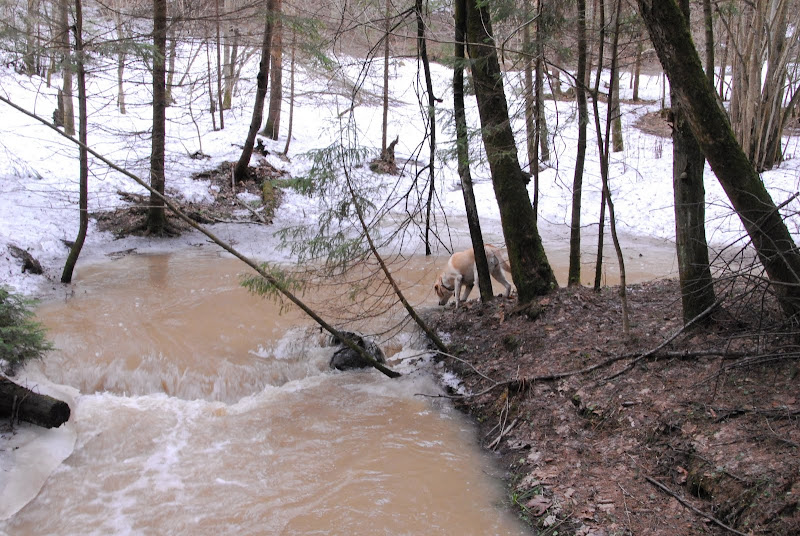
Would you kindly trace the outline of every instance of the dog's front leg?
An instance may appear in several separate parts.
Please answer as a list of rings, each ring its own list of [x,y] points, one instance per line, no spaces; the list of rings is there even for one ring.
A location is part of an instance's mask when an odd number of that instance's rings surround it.
[[[474,283],[470,284],[464,284],[463,287],[465,292],[461,299],[462,302],[466,302],[466,301],[472,290],[474,286]]]

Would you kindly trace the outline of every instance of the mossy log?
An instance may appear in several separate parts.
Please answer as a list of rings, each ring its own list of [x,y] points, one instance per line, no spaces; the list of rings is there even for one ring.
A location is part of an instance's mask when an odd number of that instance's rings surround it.
[[[43,394],[37,393],[25,387],[19,385],[5,378],[0,378],[0,418],[10,418],[48,428],[58,427],[69,419],[71,412],[68,403]]]

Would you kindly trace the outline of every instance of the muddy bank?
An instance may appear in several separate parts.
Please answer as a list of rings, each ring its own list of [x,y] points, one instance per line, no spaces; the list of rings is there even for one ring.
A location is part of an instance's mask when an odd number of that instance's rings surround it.
[[[433,314],[429,320],[446,338],[457,358],[447,358],[444,365],[462,377],[466,391],[480,395],[454,401],[480,423],[483,446],[499,452],[509,473],[509,498],[525,521],[549,534],[630,534],[671,535],[716,534],[739,533],[792,535],[800,533],[800,387],[796,332],[788,334],[769,305],[762,311],[764,293],[752,294],[717,309],[713,324],[681,334],[649,357],[641,357],[681,330],[680,294],[676,281],[659,281],[630,287],[631,334],[623,335],[617,290],[562,289],[521,311],[514,300],[498,300],[486,305],[473,300],[456,312],[452,306]]]

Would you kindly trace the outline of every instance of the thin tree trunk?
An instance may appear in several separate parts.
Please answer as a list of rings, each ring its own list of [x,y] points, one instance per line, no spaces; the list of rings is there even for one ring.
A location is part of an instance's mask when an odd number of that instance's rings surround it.
[[[524,6],[523,36],[524,70],[524,90],[525,108],[526,142],[527,154],[529,165],[529,171],[534,180],[533,197],[532,201],[534,217],[538,219],[538,174],[539,152],[538,138],[539,134],[536,127],[538,115],[537,110],[538,94],[537,96],[538,85],[534,86],[534,56],[535,52],[530,35],[530,21],[532,12],[530,0],[526,0]]]
[[[217,87],[218,108],[220,124],[220,129],[224,130],[224,114],[222,90],[222,71],[221,52],[220,21],[219,4],[220,0],[216,0],[215,5],[216,47],[216,65]]]
[[[599,0],[599,6],[596,12],[599,12],[599,20],[598,59],[594,89],[592,93],[593,104],[596,126],[599,122],[599,117],[598,104],[600,84],[603,65],[605,32],[605,4],[604,0]],[[601,202],[598,229],[598,235],[597,252],[595,266],[594,290],[599,291],[601,287],[604,240],[605,210],[606,209],[605,188],[603,188],[601,195]],[[599,128],[597,132],[599,137],[600,133]],[[598,137],[598,145],[601,141]],[[601,161],[602,159],[602,149],[601,152]]]
[[[212,86],[211,63],[209,49],[209,38],[206,38],[204,44],[206,55],[207,75],[206,80],[209,102],[209,110],[212,121],[212,128],[215,132],[217,130],[216,119],[216,100],[215,102]]]
[[[502,83],[502,76],[492,35],[488,5],[484,1],[467,0],[467,34],[468,50],[472,63],[472,73],[482,128],[481,132],[492,177],[495,193],[500,211],[501,221],[512,271],[512,277],[517,289],[519,302],[525,304],[548,292],[557,285],[556,281],[542,244],[526,187],[526,179],[517,159],[517,149],[510,123],[507,104]]]
[[[549,142],[549,135],[546,118],[544,102],[544,86],[543,82],[545,69],[544,60],[544,31],[541,23],[543,14],[542,11],[542,0],[537,0],[536,43],[536,102],[537,134],[540,150],[540,160],[547,163],[550,159]],[[538,162],[537,160],[535,172],[538,183]],[[538,193],[538,184],[537,185],[537,195]]]
[[[705,47],[706,73],[712,85],[714,85],[715,75],[714,39],[713,22],[711,0],[703,0],[703,8],[705,35]]]
[[[261,57],[257,82],[257,88],[253,113],[249,130],[242,153],[234,169],[234,182],[240,182],[247,177],[249,163],[255,143],[255,139],[261,124],[270,68],[270,46],[272,37],[273,19],[273,0],[267,0],[267,12],[265,16],[265,24],[261,52]]]
[[[428,194],[426,209],[425,234],[425,243],[426,255],[431,255],[430,238],[430,229],[432,205],[435,191],[435,162],[436,140],[435,99],[427,50],[424,21],[422,15],[422,0],[416,0],[415,9],[417,21],[417,35],[418,53],[423,65],[426,84],[426,91],[428,98],[427,111],[429,134],[429,158],[428,169],[429,173]]]
[[[79,140],[81,144],[79,156],[80,177],[79,182],[79,229],[77,237],[70,251],[62,273],[61,282],[66,284],[71,283],[73,272],[85,240],[88,228],[88,154],[86,148],[88,144],[88,121],[82,34],[82,0],[75,0],[75,23],[74,27],[75,41],[75,54],[77,67],[79,110]]]
[[[60,0],[58,4],[59,23],[58,28],[60,45],[62,56],[61,69],[63,77],[63,81],[60,106],[64,131],[67,135],[74,135],[75,131],[73,97],[73,81],[72,64],[70,54],[70,43],[69,36],[70,28],[68,15],[70,0]]]
[[[612,124],[615,120],[613,107],[608,106],[607,110],[604,146],[600,149],[601,155],[601,174],[603,182],[604,197],[608,206],[610,230],[617,258],[620,278],[619,289],[623,318],[623,334],[628,335],[630,331],[628,301],[627,303],[626,273],[623,255],[616,230],[616,221],[614,207],[609,185],[609,136],[611,136]],[[611,86],[610,90],[612,94],[618,91],[618,68],[618,46],[621,3],[622,0],[617,0],[614,21],[614,35],[612,47],[612,55],[610,71]],[[596,116],[598,131],[598,143],[601,138],[600,132],[599,117]]]
[[[782,309],[789,318],[800,312],[800,254],[778,210],[756,171],[734,136],[725,114],[718,106],[714,90],[704,72],[684,17],[675,0],[637,0],[640,12],[647,26],[661,63],[668,74],[676,97],[685,113],[690,128],[742,222],[770,279]]]
[[[586,0],[578,0],[577,39],[578,54],[575,92],[578,106],[578,139],[575,169],[573,181],[569,268],[568,275],[568,286],[579,286],[581,282],[580,272],[581,268],[581,214],[583,173],[584,169],[587,140],[588,112],[585,86],[587,57],[586,28]]]
[[[270,94],[267,121],[261,134],[271,139],[277,140],[279,136],[280,124],[280,118],[282,99],[282,60],[283,56],[282,52],[282,0],[273,0],[274,15],[272,42],[270,48],[271,63],[270,78]]]
[[[233,34],[233,41],[230,47],[230,54],[226,55],[227,61],[225,72],[225,86],[223,100],[223,109],[229,110],[232,105],[232,98],[235,85],[236,75],[236,67],[238,56],[239,29],[234,27]]]
[[[493,297],[493,293],[488,262],[485,250],[471,175],[469,161],[469,145],[464,96],[465,42],[466,20],[466,0],[456,0],[454,8],[455,14],[455,60],[453,84],[454,112],[459,177],[461,181],[469,230],[474,253],[478,278],[478,286],[481,298],[484,303],[490,301]]]
[[[153,35],[154,50],[153,65],[153,115],[152,142],[150,162],[150,182],[154,191],[162,196],[151,193],[147,219],[147,229],[150,234],[161,235],[165,232],[166,218],[162,197],[165,189],[165,143],[166,109],[167,105],[165,57],[167,40],[167,0],[153,0],[153,20],[154,24]]]
[[[641,70],[642,52],[643,54],[644,42],[643,37],[640,35],[637,40],[634,68],[633,79],[633,88],[632,99],[635,103],[639,101],[639,91]]]
[[[170,106],[173,102],[172,92],[175,69],[175,64],[177,53],[177,45],[178,41],[177,36],[177,18],[173,20],[173,24],[168,28],[169,36],[168,40],[169,44],[169,49],[167,55],[169,65],[166,71],[166,99],[165,97],[166,106]]]
[[[25,73],[30,76],[36,74],[37,66],[36,39],[36,29],[38,25],[38,0],[27,0],[27,11],[25,21],[25,50],[23,58],[23,62],[25,67]]]
[[[390,16],[391,0],[386,0],[385,5],[384,46],[383,92],[382,99],[382,127],[381,160],[387,160],[386,154],[388,139],[388,119],[389,97],[389,63],[390,41],[390,33],[391,29]]]
[[[293,132],[293,121],[295,98],[295,64],[296,42],[296,30],[294,26],[292,28],[291,50],[290,69],[290,84],[289,107],[289,112],[287,134],[286,141],[283,152],[283,156],[288,156],[288,153]]]

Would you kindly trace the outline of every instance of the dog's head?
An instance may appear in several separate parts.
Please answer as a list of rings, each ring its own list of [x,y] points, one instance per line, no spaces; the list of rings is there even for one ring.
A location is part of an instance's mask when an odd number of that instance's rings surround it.
[[[444,285],[441,273],[437,278],[437,279],[434,285],[434,289],[439,299],[439,305],[443,306],[446,305],[450,298],[453,294],[454,290],[448,288]]]

